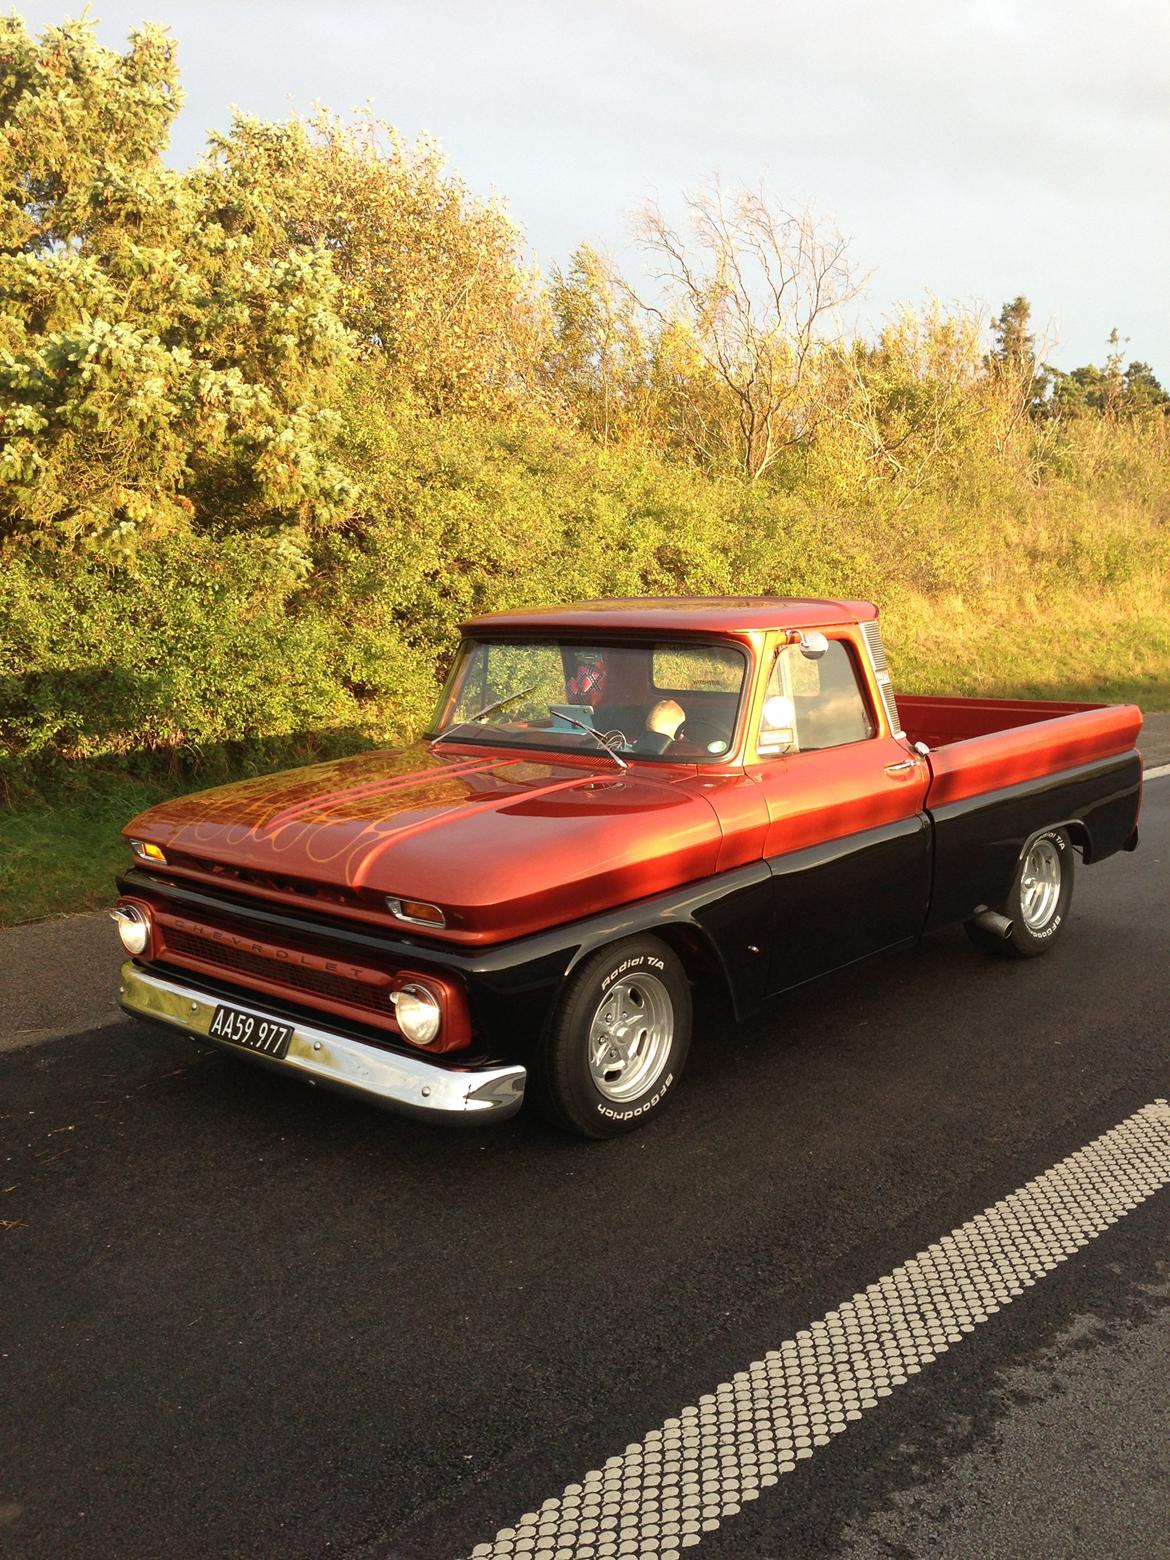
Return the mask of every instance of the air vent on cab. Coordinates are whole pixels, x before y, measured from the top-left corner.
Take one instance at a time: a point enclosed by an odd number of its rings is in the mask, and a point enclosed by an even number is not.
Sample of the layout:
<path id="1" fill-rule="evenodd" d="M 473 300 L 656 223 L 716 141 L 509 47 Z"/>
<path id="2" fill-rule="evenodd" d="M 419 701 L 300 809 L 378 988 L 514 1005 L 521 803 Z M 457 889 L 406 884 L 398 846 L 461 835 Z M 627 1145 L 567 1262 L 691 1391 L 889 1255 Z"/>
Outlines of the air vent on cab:
<path id="1" fill-rule="evenodd" d="M 868 650 L 880 693 L 892 733 L 897 736 L 903 734 L 902 726 L 878 623 L 870 619 L 860 625 Z"/>

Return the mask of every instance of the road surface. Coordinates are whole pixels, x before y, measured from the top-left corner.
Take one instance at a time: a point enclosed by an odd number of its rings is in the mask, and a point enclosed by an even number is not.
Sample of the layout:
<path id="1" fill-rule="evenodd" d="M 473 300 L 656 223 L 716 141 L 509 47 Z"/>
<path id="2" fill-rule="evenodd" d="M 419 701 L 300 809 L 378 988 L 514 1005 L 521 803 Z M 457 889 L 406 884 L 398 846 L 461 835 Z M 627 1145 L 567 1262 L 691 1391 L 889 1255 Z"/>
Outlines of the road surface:
<path id="1" fill-rule="evenodd" d="M 756 1362 L 791 1359 L 818 1319 L 855 1313 L 870 1285 L 921 1269 L 940 1240 L 1015 1193 L 1034 1208 L 1061 1162 L 1170 1093 L 1170 777 L 1147 783 L 1140 850 L 1080 872 L 1068 931 L 1051 956 L 1026 964 L 982 957 L 958 930 L 786 995 L 742 1026 L 713 1019 L 693 1047 L 686 1082 L 658 1123 L 609 1144 L 585 1145 L 524 1116 L 491 1130 L 451 1132 L 402 1121 L 191 1048 L 120 1017 L 109 999 L 117 960 L 109 928 L 96 919 L 3 933 L 5 1038 L 0 1043 L 0 1552 L 31 1560 L 220 1556 L 375 1557 L 700 1555 L 738 1560 L 944 1556 L 948 1559 L 1170 1556 L 1170 1188 L 1144 1190 L 1060 1260 L 877 1395 L 767 1483 L 748 1481 L 789 1453 L 774 1438 L 776 1402 L 735 1426 L 737 1481 L 695 1522 L 684 1499 L 645 1503 L 593 1536 L 565 1518 L 606 1473 L 678 1440 Z"/>

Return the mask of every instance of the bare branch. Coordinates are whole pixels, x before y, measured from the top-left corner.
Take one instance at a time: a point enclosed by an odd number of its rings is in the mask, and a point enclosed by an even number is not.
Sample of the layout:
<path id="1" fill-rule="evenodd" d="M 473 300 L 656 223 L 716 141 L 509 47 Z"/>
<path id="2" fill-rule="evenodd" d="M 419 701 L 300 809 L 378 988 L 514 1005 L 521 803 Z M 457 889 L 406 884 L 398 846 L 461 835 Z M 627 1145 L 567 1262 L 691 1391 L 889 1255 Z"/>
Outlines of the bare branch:
<path id="1" fill-rule="evenodd" d="M 737 462 L 751 481 L 760 476 L 784 448 L 807 437 L 817 418 L 807 396 L 808 369 L 828 335 L 832 315 L 860 292 L 861 282 L 848 264 L 845 240 L 833 225 L 807 211 L 793 212 L 769 201 L 763 190 L 727 190 L 716 178 L 684 198 L 691 231 L 685 237 L 669 224 L 657 202 L 648 202 L 640 212 L 635 235 L 656 268 L 651 273 L 664 290 L 664 301 L 646 306 L 658 319 L 680 318 L 691 329 L 698 352 L 728 398 Z"/>

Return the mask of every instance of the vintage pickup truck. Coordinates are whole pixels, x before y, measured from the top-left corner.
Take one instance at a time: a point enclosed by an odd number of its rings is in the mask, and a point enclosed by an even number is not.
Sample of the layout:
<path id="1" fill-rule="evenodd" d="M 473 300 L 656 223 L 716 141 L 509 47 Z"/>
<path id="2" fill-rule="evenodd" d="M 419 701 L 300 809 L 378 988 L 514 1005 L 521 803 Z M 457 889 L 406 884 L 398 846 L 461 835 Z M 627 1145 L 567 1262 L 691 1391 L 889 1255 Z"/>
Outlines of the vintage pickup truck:
<path id="1" fill-rule="evenodd" d="M 964 923 L 979 947 L 1025 958 L 1048 950 L 1067 922 L 1077 853 L 1087 864 L 1136 846 L 1142 779 L 1136 707 L 944 697 L 895 698 L 873 604 L 847 600 L 655 598 L 599 601 L 483 617 L 467 623 L 429 733 L 406 751 L 378 752 L 229 785 L 155 806 L 126 828 L 134 863 L 120 879 L 121 1003 L 127 1011 L 313 1083 L 339 1087 L 407 1113 L 478 1121 L 512 1114 L 528 1093 L 554 1121 L 593 1138 L 624 1132 L 661 1108 L 683 1074 L 696 990 L 742 1018 L 769 996 L 950 923 Z"/>

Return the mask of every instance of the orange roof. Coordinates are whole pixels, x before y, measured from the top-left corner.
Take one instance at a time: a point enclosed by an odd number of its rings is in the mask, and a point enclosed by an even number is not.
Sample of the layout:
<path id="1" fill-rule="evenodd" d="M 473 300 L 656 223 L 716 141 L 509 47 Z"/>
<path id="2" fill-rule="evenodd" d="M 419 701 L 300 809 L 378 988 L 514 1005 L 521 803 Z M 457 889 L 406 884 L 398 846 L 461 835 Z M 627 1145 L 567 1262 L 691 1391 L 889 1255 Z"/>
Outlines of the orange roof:
<path id="1" fill-rule="evenodd" d="M 755 596 L 751 597 L 654 597 L 613 598 L 513 610 L 473 618 L 461 624 L 465 631 L 495 634 L 510 630 L 550 630 L 689 632 L 747 633 L 777 629 L 823 627 L 853 621 L 868 621 L 877 617 L 877 607 L 866 601 Z"/>

